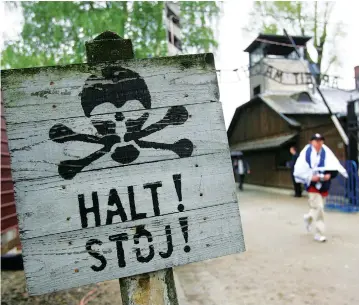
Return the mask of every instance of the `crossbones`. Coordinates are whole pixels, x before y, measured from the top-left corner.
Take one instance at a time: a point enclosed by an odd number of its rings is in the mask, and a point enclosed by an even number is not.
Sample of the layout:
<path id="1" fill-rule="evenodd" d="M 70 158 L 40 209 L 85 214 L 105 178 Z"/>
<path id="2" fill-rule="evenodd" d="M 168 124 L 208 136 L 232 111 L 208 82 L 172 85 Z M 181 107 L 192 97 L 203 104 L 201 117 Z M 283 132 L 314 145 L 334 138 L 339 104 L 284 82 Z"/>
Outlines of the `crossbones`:
<path id="1" fill-rule="evenodd" d="M 126 130 L 123 139 L 115 133 L 116 123 L 110 120 L 104 121 L 92 121 L 93 126 L 95 127 L 99 135 L 94 135 L 77 133 L 63 124 L 57 124 L 51 127 L 49 134 L 50 139 L 57 143 L 62 143 L 74 141 L 98 144 L 103 145 L 102 148 L 81 159 L 61 161 L 57 168 L 60 176 L 65 179 L 72 179 L 88 165 L 110 152 L 113 146 L 120 143 L 134 141 L 141 148 L 150 148 L 168 150 L 174 152 L 181 158 L 190 157 L 193 151 L 193 145 L 191 141 L 187 139 L 182 139 L 172 144 L 152 142 L 141 140 L 146 137 L 171 125 L 181 125 L 185 123 L 189 116 L 185 106 L 172 106 L 167 112 L 163 118 L 157 122 L 152 124 L 145 128 L 142 127 L 149 117 L 149 112 L 144 113 L 139 119 L 129 119 L 125 122 Z M 90 117 L 92 110 L 97 106 L 103 103 L 109 102 L 113 104 L 118 108 L 122 107 L 127 101 L 135 99 L 140 101 L 143 106 L 148 109 L 151 107 L 151 99 L 147 86 L 144 81 L 136 72 L 118 67 L 116 70 L 106 70 L 102 71 L 105 79 L 111 83 L 102 83 L 98 82 L 99 78 L 95 76 L 91 76 L 87 81 L 81 94 L 81 103 L 86 117 Z M 122 164 L 128 164 L 136 160 L 141 152 L 132 144 L 127 145 L 115 148 L 114 152 L 111 154 L 111 158 L 115 161 Z M 124 115 L 120 112 L 116 112 L 115 120 L 120 121 L 124 120 Z M 126 95 L 119 91 L 128 90 L 129 86 L 131 90 Z M 91 86 L 85 86 L 92 81 L 97 82 Z M 129 76 L 133 79 L 128 80 Z"/>

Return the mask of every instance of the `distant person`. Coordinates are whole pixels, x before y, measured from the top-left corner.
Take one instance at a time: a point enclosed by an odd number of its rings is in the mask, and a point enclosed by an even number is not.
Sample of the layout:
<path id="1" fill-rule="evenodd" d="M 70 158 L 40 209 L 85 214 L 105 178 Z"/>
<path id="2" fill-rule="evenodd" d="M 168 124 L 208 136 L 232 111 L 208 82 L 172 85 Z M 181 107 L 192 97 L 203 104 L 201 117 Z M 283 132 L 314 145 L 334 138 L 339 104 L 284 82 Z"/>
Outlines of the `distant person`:
<path id="1" fill-rule="evenodd" d="M 304 221 L 309 232 L 314 224 L 314 239 L 317 241 L 322 242 L 326 241 L 324 219 L 324 210 L 325 200 L 328 195 L 328 192 L 330 188 L 331 180 L 337 176 L 338 172 L 347 178 L 348 174 L 334 154 L 324 143 L 324 137 L 317 133 L 311 137 L 311 141 L 301 152 L 296 162 L 294 169 L 294 176 L 296 181 L 304 184 L 307 190 L 309 197 L 309 213 L 304 215 Z"/>
<path id="2" fill-rule="evenodd" d="M 291 148 L 290 146 L 290 152 L 292 156 L 291 162 L 290 160 L 288 166 L 290 168 L 291 172 L 291 176 L 294 188 L 294 193 L 295 191 L 294 197 L 302 197 L 302 189 L 301 184 L 296 182 L 293 174 L 294 172 L 294 167 L 296 162 L 299 155 L 297 151 L 296 147 L 292 146 Z"/>
<path id="3" fill-rule="evenodd" d="M 239 155 L 234 161 L 234 171 L 237 177 L 238 177 L 239 187 L 240 190 L 243 190 L 243 186 L 245 178 L 245 175 L 250 173 L 250 170 L 248 162 L 243 159 L 243 155 Z"/>

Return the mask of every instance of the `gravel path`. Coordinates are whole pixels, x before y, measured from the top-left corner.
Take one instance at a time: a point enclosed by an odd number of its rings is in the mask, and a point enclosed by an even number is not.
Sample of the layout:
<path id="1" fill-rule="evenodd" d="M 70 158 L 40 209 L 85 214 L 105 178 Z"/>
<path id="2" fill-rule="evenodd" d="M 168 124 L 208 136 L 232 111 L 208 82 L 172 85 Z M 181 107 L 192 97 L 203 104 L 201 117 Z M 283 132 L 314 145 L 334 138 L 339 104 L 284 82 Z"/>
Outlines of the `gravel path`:
<path id="1" fill-rule="evenodd" d="M 239 194 L 240 207 L 247 250 L 245 253 L 230 256 L 176 268 L 181 305 L 189 304 L 194 305 L 289 305 L 359 305 L 359 215 L 336 213 L 326 213 L 327 233 L 328 241 L 324 244 L 320 244 L 313 241 L 312 236 L 305 232 L 302 216 L 307 210 L 306 198 L 294 198 L 287 196 L 247 190 Z"/>

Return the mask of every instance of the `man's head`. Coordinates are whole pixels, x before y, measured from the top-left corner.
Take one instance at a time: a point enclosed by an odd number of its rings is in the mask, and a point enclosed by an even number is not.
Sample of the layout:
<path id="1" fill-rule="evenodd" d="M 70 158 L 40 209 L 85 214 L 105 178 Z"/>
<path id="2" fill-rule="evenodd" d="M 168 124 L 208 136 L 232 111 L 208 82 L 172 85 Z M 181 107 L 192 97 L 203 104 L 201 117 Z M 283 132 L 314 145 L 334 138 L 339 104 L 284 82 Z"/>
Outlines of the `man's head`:
<path id="1" fill-rule="evenodd" d="M 321 149 L 324 143 L 324 138 L 321 134 L 317 133 L 312 136 L 310 142 L 311 140 L 311 144 L 315 149 L 315 150 L 319 152 Z"/>
<path id="2" fill-rule="evenodd" d="M 290 153 L 293 155 L 295 155 L 297 151 L 297 150 L 295 146 L 291 146 L 290 149 Z"/>

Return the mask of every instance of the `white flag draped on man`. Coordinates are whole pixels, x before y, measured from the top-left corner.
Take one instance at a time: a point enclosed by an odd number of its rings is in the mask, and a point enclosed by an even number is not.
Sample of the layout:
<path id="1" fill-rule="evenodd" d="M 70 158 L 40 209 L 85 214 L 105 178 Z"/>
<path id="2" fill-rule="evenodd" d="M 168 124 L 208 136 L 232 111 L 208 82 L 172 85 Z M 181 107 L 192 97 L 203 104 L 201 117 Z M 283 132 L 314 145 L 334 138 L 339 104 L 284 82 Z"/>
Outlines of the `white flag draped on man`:
<path id="1" fill-rule="evenodd" d="M 181 36 L 180 13 L 180 3 L 177 1 L 165 1 L 165 18 L 167 35 L 168 47 L 168 56 L 173 56 L 181 54 L 182 49 Z"/>
<path id="2" fill-rule="evenodd" d="M 307 150 L 309 149 L 310 145 L 309 143 L 301 152 L 295 164 L 294 171 L 294 175 L 296 183 L 301 183 L 309 185 L 313 176 L 319 172 L 332 171 L 337 171 L 346 178 L 349 178 L 346 169 L 342 166 L 337 158 L 329 147 L 323 144 L 322 148 L 325 152 L 325 156 L 324 165 L 321 167 L 317 166 L 311 167 L 315 164 L 315 160 L 317 153 L 309 154 L 309 160 L 306 159 Z M 319 182 L 319 188 L 322 186 Z M 312 164 L 310 166 L 308 162 Z"/>

